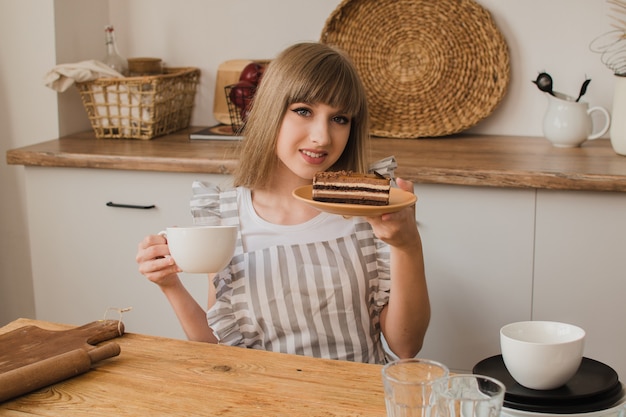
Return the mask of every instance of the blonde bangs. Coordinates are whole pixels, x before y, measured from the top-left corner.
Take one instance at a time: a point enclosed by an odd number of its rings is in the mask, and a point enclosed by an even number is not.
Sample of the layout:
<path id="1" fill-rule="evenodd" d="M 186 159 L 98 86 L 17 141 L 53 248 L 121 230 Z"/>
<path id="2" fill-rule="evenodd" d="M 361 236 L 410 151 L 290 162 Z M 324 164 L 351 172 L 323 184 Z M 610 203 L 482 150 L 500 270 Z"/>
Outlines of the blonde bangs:
<path id="1" fill-rule="evenodd" d="M 270 64 L 264 77 L 267 85 L 260 88 L 267 87 L 272 90 L 265 92 L 264 96 L 269 96 L 272 103 L 281 102 L 284 110 L 291 104 L 299 102 L 308 103 L 323 103 L 340 109 L 348 115 L 358 117 L 363 111 L 367 111 L 367 106 L 364 87 L 349 57 L 341 51 L 331 46 L 314 43 L 296 44 L 286 50 L 274 60 Z"/>
<path id="2" fill-rule="evenodd" d="M 327 59 L 314 68 L 304 68 L 300 82 L 295 82 L 294 91 L 289 92 L 290 104 L 295 102 L 316 103 L 324 103 L 330 106 L 338 108 L 343 112 L 353 117 L 359 117 L 364 110 L 364 93 L 363 88 L 360 82 L 348 68 L 335 62 L 331 62 L 331 59 Z"/>

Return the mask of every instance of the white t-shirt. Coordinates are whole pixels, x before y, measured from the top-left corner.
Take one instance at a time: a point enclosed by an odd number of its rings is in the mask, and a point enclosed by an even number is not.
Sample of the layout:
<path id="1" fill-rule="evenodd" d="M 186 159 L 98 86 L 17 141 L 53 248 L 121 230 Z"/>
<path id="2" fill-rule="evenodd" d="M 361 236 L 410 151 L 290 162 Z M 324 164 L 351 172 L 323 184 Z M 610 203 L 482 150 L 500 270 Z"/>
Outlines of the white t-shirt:
<path id="1" fill-rule="evenodd" d="M 355 224 L 350 220 L 338 215 L 322 212 L 312 219 L 304 223 L 296 225 L 276 225 L 261 218 L 254 209 L 252 202 L 250 189 L 239 187 L 237 191 L 241 230 L 243 244 L 245 252 L 251 252 L 273 246 L 280 245 L 289 245 L 315 241 L 320 239 L 331 240 L 350 234 L 353 230 Z"/>

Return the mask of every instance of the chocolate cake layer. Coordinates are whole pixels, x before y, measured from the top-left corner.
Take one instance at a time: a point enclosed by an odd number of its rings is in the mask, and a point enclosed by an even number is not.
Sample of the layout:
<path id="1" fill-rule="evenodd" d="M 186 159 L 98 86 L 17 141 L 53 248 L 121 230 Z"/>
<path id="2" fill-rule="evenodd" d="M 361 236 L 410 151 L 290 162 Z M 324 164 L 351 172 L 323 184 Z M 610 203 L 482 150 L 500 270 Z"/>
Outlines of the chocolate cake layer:
<path id="1" fill-rule="evenodd" d="M 337 171 L 335 172 L 321 172 L 316 174 L 313 181 L 313 192 L 312 197 L 314 201 L 337 203 L 383 206 L 389 204 L 390 179 L 368 174 L 362 174 L 344 171 Z"/>

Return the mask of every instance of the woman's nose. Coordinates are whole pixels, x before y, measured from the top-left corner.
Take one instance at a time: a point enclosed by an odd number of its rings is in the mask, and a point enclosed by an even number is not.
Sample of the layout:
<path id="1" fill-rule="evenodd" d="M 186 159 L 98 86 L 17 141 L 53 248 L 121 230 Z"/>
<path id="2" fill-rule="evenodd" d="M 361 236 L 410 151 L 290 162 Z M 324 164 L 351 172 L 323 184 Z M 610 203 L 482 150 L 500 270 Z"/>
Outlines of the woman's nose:
<path id="1" fill-rule="evenodd" d="M 331 135 L 328 123 L 318 122 L 320 123 L 315 123 L 312 129 L 310 134 L 312 142 L 316 143 L 319 146 L 324 146 L 330 144 L 332 141 Z"/>

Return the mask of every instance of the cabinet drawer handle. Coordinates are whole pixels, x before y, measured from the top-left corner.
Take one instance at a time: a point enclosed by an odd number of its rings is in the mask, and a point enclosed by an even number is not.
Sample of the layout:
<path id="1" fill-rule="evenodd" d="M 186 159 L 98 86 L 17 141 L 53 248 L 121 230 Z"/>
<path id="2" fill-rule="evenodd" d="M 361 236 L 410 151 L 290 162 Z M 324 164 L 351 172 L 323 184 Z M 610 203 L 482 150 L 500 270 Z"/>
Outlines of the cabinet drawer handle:
<path id="1" fill-rule="evenodd" d="M 120 204 L 111 202 L 107 202 L 106 205 L 110 207 L 128 208 L 137 209 L 152 209 L 156 207 L 154 204 L 150 205 L 140 205 Z"/>

